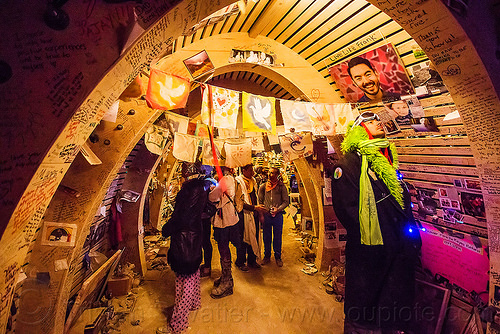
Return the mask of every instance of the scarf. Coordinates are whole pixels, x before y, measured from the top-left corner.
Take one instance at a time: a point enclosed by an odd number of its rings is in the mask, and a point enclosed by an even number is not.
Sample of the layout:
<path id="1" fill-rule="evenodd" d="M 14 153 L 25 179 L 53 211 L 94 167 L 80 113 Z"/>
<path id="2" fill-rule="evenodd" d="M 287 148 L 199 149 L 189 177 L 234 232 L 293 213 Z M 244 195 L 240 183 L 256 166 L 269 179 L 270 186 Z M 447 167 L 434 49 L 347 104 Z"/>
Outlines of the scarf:
<path id="1" fill-rule="evenodd" d="M 391 194 L 402 208 L 404 209 L 402 187 L 397 178 L 396 171 L 398 163 L 397 158 L 397 154 L 394 145 L 389 143 L 388 139 L 369 139 L 368 134 L 364 128 L 359 126 L 353 127 L 351 123 L 348 127 L 348 132 L 341 146 L 343 153 L 355 151 L 359 152 L 362 159 L 360 179 L 359 210 L 359 219 L 360 225 L 361 243 L 367 245 L 383 245 L 383 239 L 381 234 L 374 194 L 368 173 L 369 166 L 386 185 Z M 393 156 L 393 160 L 392 167 L 390 162 L 380 151 L 381 148 L 386 148 L 389 147 Z"/>
<path id="2" fill-rule="evenodd" d="M 243 175 L 242 174 L 242 178 L 245 184 L 247 193 L 249 194 L 253 191 L 253 187 L 254 185 L 252 181 L 252 179 L 247 178 Z"/>
<path id="3" fill-rule="evenodd" d="M 270 191 L 276 187 L 278 183 L 278 180 L 274 181 L 276 182 L 271 182 L 271 180 L 268 180 L 266 183 L 266 192 Z"/>

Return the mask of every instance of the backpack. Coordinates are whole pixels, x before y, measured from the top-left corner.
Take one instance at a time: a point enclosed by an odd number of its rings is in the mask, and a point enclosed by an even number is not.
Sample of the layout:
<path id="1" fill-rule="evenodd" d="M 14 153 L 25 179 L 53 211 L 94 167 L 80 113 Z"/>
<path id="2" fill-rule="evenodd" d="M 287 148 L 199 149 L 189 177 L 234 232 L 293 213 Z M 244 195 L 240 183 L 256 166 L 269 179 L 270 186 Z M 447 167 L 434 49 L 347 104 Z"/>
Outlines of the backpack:
<path id="1" fill-rule="evenodd" d="M 215 204 L 207 199 L 205 207 L 202 213 L 202 218 L 204 219 L 213 217 L 217 212 L 218 209 L 217 208 Z"/>

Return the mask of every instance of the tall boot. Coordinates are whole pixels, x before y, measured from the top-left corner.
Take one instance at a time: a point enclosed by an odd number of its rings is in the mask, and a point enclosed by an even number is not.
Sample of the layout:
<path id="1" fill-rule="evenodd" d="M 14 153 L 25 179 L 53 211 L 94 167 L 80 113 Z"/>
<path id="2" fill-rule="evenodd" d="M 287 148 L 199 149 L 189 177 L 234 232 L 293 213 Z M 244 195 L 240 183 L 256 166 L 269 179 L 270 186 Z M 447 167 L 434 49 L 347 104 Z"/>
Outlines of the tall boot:
<path id="1" fill-rule="evenodd" d="M 231 260 L 225 260 L 221 259 L 222 276 L 214 282 L 214 287 L 211 292 L 211 297 L 215 299 L 222 298 L 229 295 L 233 294 L 233 287 L 234 285 L 231 270 L 231 264 L 232 266 Z"/>

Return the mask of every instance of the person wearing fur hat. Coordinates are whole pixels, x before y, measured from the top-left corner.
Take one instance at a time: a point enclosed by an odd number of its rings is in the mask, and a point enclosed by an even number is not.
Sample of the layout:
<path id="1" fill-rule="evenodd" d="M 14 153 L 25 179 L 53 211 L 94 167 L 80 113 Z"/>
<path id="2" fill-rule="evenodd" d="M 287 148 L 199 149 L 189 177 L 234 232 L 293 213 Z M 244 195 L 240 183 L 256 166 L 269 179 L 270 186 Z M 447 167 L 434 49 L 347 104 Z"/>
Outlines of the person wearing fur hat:
<path id="1" fill-rule="evenodd" d="M 402 333 L 409 328 L 414 310 L 413 306 L 415 282 L 414 272 L 421 243 L 420 236 L 411 210 L 410 195 L 404 183 L 399 180 L 397 171 L 398 161 L 395 147 L 386 139 L 382 124 L 376 114 L 366 111 L 350 124 L 341 148 L 344 156 L 334 168 L 332 186 L 333 207 L 340 222 L 347 230 L 346 259 L 345 301 L 344 307 L 345 321 L 344 333 L 370 333 L 374 331 L 384 333 Z"/>

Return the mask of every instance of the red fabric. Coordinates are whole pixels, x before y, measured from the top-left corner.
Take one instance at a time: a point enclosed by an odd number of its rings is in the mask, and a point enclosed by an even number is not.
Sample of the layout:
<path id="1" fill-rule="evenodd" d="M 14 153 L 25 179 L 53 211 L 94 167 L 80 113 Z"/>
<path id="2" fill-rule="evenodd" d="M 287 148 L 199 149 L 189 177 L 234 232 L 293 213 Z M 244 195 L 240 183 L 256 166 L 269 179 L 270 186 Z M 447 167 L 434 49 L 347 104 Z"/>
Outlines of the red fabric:
<path id="1" fill-rule="evenodd" d="M 278 183 L 278 180 L 274 181 L 276 182 L 271 182 L 269 179 L 266 183 L 266 192 L 269 191 L 270 191 L 276 187 Z"/>
<path id="2" fill-rule="evenodd" d="M 208 126 L 209 136 L 211 144 L 212 151 L 214 164 L 216 169 L 219 180 L 221 180 L 223 176 L 223 175 L 218 159 L 215 147 L 213 136 L 213 127 L 211 114 L 212 98 L 212 90 L 210 85 L 206 85 L 209 91 L 208 95 L 210 100 L 209 103 L 210 108 L 209 109 L 209 117 L 210 123 Z M 224 191 L 227 189 L 221 189 Z"/>
<path id="3" fill-rule="evenodd" d="M 387 159 L 392 166 L 392 160 L 389 154 L 389 149 L 387 148 L 381 148 L 380 151 Z M 368 129 L 362 121 L 360 124 L 363 128 L 364 128 L 368 135 L 370 140 L 374 138 Z"/>
<path id="4" fill-rule="evenodd" d="M 111 244 L 114 249 L 118 248 L 119 243 L 123 241 L 122 231 L 121 224 L 122 226 L 121 219 L 121 214 L 117 209 L 117 198 L 115 197 L 112 202 L 111 205 L 110 209 L 111 213 L 110 222 L 111 223 L 110 230 L 110 234 Z"/>

